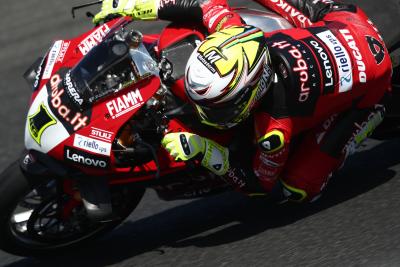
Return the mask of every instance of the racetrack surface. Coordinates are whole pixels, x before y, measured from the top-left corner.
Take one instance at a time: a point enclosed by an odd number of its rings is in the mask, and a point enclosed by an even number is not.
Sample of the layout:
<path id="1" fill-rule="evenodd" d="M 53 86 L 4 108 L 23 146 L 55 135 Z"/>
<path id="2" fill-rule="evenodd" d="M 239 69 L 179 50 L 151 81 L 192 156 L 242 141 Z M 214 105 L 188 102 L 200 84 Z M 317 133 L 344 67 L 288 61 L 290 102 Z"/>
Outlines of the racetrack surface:
<path id="1" fill-rule="evenodd" d="M 159 200 L 153 191 L 148 191 L 138 208 L 126 222 L 105 237 L 78 251 L 47 262 L 14 256 L 0 251 L 0 266 L 300 266 L 400 266 L 400 138 L 387 141 L 369 140 L 363 148 L 349 160 L 344 169 L 330 182 L 328 190 L 319 202 L 308 206 L 279 208 L 267 207 L 261 200 L 251 200 L 236 193 L 227 193 L 208 198 L 185 201 L 164 202 Z M 23 129 L 30 91 L 21 75 L 35 59 L 43 54 L 55 39 L 67 39 L 82 33 L 92 27 L 89 20 L 83 17 L 83 12 L 78 12 L 78 18 L 72 21 L 69 11 L 72 6 L 83 2 L 75 0 L 29 0 L 25 1 L 1 1 L 0 50 L 0 171 L 17 158 L 23 147 Z M 400 6 L 397 0 L 389 1 L 359 0 L 351 2 L 361 5 L 380 28 L 387 42 L 392 42 L 399 36 Z M 143 32 L 156 32 L 163 23 L 148 23 L 137 23 Z M 259 6 L 246 1 L 229 1 L 233 5 Z"/>

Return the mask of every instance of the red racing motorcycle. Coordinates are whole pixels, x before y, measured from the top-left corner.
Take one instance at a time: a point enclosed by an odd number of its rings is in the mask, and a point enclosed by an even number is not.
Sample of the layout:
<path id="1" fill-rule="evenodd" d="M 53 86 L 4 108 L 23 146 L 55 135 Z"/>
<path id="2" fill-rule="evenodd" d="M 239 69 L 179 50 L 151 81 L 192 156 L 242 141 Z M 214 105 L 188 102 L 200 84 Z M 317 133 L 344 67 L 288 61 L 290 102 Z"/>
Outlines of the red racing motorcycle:
<path id="1" fill-rule="evenodd" d="M 43 255 L 74 246 L 97 237 L 119 225 L 137 206 L 147 188 L 153 188 L 162 200 L 186 199 L 205 196 L 229 190 L 230 186 L 222 179 L 207 171 L 194 162 L 174 162 L 159 144 L 166 132 L 191 131 L 212 139 L 224 145 L 251 143 L 251 127 L 244 126 L 234 131 L 217 131 L 199 123 L 184 93 L 183 78 L 187 60 L 194 49 L 205 37 L 204 29 L 198 25 L 170 23 L 160 34 L 143 35 L 135 29 L 135 23 L 128 18 L 115 18 L 74 39 L 56 41 L 45 55 L 37 60 L 27 71 L 24 76 L 31 86 L 33 91 L 25 127 L 25 150 L 21 158 L 9 166 L 0 176 L 0 248 L 11 253 L 21 255 Z M 258 27 L 266 32 L 293 27 L 286 20 L 271 12 L 245 9 L 236 9 L 247 23 Z"/>

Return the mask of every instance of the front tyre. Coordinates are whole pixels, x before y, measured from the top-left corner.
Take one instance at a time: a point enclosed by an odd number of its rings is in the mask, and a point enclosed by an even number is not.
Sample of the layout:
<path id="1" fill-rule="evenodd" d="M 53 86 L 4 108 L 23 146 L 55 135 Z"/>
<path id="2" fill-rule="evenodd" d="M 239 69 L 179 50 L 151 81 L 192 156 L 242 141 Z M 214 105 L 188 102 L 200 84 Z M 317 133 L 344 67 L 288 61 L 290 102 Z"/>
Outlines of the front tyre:
<path id="1" fill-rule="evenodd" d="M 54 179 L 42 179 L 33 181 L 22 174 L 17 160 L 7 168 L 0 176 L 0 248 L 10 253 L 23 256 L 43 256 L 52 255 L 56 252 L 74 247 L 94 238 L 112 229 L 122 222 L 136 207 L 144 193 L 144 188 L 139 188 L 115 187 L 111 188 L 111 195 L 114 209 L 119 219 L 105 223 L 93 222 L 88 217 L 78 194 L 64 191 L 65 181 Z"/>

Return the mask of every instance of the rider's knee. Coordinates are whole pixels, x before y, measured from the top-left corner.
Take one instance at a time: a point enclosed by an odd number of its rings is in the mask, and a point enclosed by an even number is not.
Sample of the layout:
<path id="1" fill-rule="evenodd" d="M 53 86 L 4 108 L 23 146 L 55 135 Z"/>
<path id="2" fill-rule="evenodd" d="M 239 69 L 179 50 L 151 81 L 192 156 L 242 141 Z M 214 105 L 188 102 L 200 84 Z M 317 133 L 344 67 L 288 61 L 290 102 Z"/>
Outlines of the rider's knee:
<path id="1" fill-rule="evenodd" d="M 324 179 L 318 179 L 318 181 L 305 181 L 299 177 L 295 179 L 280 179 L 280 186 L 281 194 L 282 198 L 291 202 L 300 203 L 312 202 L 317 200 L 321 196 L 322 192 L 326 185 L 331 175 L 329 175 Z"/>

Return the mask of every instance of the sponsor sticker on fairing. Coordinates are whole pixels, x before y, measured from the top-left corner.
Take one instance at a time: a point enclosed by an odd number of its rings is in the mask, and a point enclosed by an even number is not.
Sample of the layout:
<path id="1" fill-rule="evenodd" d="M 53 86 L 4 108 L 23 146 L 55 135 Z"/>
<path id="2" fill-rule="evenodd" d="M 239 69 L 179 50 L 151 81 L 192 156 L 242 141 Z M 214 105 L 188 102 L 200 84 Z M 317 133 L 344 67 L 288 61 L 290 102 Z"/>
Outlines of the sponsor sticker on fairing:
<path id="1" fill-rule="evenodd" d="M 82 55 L 86 55 L 91 49 L 99 44 L 110 30 L 110 29 L 107 24 L 104 24 L 98 28 L 83 40 L 78 46 Z"/>
<path id="2" fill-rule="evenodd" d="M 29 116 L 28 117 L 29 126 L 28 129 L 31 136 L 36 142 L 40 147 L 41 145 L 41 138 L 44 131 L 49 127 L 57 123 L 56 119 L 54 119 L 48 110 L 44 103 L 42 103 L 36 113 L 33 114 Z"/>
<path id="3" fill-rule="evenodd" d="M 134 91 L 131 91 L 113 100 L 106 103 L 106 106 L 109 112 L 110 116 L 114 119 L 140 107 L 144 102 L 143 98 L 138 88 Z"/>
<path id="4" fill-rule="evenodd" d="M 50 90 L 47 88 L 48 84 L 44 84 L 41 90 L 38 90 L 36 97 L 32 102 L 26 117 L 25 126 L 25 132 L 24 136 L 25 146 L 26 150 L 35 150 L 43 153 L 47 153 L 62 142 L 66 140 L 70 135 L 58 117 L 54 110 L 53 110 L 49 101 L 49 94 Z"/>
<path id="5" fill-rule="evenodd" d="M 331 52 L 335 59 L 336 63 L 338 67 L 339 81 L 339 93 L 350 91 L 352 88 L 353 84 L 352 65 L 350 57 L 345 48 L 342 44 L 331 31 L 328 30 L 317 34 L 317 36 L 321 41 L 325 43 Z"/>
<path id="6" fill-rule="evenodd" d="M 75 147 L 91 152 L 103 155 L 109 156 L 111 151 L 111 143 L 109 143 L 98 140 L 84 136 L 77 134 L 76 134 L 74 138 L 74 147 Z"/>
<path id="7" fill-rule="evenodd" d="M 105 169 L 109 167 L 109 158 L 107 157 L 102 156 L 98 156 L 88 153 L 85 152 L 81 150 L 75 149 L 71 147 L 65 146 L 64 149 L 64 156 L 65 160 L 75 164 L 81 165 L 87 167 L 94 168 L 98 168 Z"/>
<path id="8" fill-rule="evenodd" d="M 76 112 L 70 107 L 64 103 L 63 98 L 65 91 L 63 87 L 59 87 L 59 85 L 62 81 L 62 80 L 59 74 L 56 74 L 51 77 L 50 82 L 50 87 L 51 91 L 49 93 L 49 104 L 53 111 L 56 116 L 60 119 L 71 125 L 74 131 L 76 131 L 86 126 L 89 122 L 89 117 L 79 112 Z"/>
<path id="9" fill-rule="evenodd" d="M 66 54 L 67 51 L 71 42 L 69 41 L 67 42 L 63 42 L 59 53 L 58 54 L 56 61 L 58 63 L 62 63 Z"/>
<path id="10" fill-rule="evenodd" d="M 43 79 L 48 79 L 50 78 L 55 64 L 60 51 L 62 46 L 63 41 L 61 40 L 59 40 L 54 43 L 51 49 L 48 54 L 47 62 L 42 76 Z"/>
<path id="11" fill-rule="evenodd" d="M 83 104 L 83 100 L 82 98 L 75 87 L 71 79 L 71 71 L 70 71 L 65 75 L 64 82 L 64 88 L 65 88 L 67 93 L 70 97 L 76 104 L 81 106 Z"/>
<path id="12" fill-rule="evenodd" d="M 112 137 L 113 133 L 105 130 L 93 127 L 91 127 L 91 131 L 89 135 L 91 137 L 96 138 L 94 139 L 99 139 L 110 143 L 112 141 Z"/>
<path id="13" fill-rule="evenodd" d="M 42 74 L 42 72 L 44 65 L 45 57 L 43 57 L 40 64 L 39 65 L 39 66 L 36 71 L 35 80 L 34 84 L 33 85 L 33 90 L 35 91 L 37 90 L 40 83 L 40 79 Z"/>

